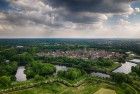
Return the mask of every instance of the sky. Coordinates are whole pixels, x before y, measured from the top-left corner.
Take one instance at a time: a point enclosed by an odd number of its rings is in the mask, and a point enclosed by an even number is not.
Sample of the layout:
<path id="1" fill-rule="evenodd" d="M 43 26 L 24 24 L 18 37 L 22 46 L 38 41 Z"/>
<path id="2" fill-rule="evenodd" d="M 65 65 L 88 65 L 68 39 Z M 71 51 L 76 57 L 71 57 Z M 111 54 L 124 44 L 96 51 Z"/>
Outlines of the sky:
<path id="1" fill-rule="evenodd" d="M 0 38 L 140 38 L 140 0 L 0 0 Z"/>

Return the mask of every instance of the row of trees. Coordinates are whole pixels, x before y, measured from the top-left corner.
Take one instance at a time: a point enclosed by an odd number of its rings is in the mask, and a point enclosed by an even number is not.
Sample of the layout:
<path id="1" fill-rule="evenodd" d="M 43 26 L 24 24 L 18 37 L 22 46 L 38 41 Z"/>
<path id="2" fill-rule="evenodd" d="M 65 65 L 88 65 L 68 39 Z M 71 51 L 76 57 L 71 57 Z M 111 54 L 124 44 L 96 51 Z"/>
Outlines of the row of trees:
<path id="1" fill-rule="evenodd" d="M 84 70 L 91 70 L 96 68 L 96 70 L 100 69 L 101 70 L 105 70 L 107 68 L 111 68 L 114 64 L 113 60 L 105 58 L 100 58 L 93 60 L 87 60 L 74 58 L 62 57 L 40 57 L 40 60 L 44 60 L 44 64 L 46 62 L 52 63 L 56 63 L 65 64 L 69 66 L 72 66 L 77 67 Z"/>
<path id="2" fill-rule="evenodd" d="M 112 66 L 113 62 L 113 60 L 106 58 L 100 58 L 93 60 L 87 60 L 74 58 L 62 57 L 44 57 L 39 59 L 44 59 L 44 62 L 57 63 L 64 63 L 76 65 L 84 65 L 80 63 L 88 64 L 86 65 L 88 66 L 96 66 L 105 67 Z"/>

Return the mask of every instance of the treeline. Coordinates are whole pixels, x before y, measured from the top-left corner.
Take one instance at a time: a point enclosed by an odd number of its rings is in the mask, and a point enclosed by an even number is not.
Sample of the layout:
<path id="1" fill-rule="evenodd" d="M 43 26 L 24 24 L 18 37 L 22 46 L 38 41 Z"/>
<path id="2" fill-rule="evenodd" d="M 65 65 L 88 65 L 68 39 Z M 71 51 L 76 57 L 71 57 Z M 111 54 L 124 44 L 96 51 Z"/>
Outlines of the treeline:
<path id="1" fill-rule="evenodd" d="M 39 46 L 50 45 L 54 45 L 57 47 L 49 48 L 47 49 L 52 49 L 56 48 L 57 49 L 62 49 L 57 46 L 63 45 L 61 46 L 66 46 L 65 49 L 69 49 L 70 48 L 65 45 L 74 45 L 75 47 L 76 48 L 75 44 L 76 45 L 78 45 L 87 46 L 92 48 L 103 49 L 117 51 L 125 52 L 128 51 L 134 51 L 136 53 L 140 54 L 140 49 L 139 51 L 140 44 L 140 40 L 136 39 L 108 39 L 1 39 L 0 41 L 0 45 L 13 46 L 19 45 L 30 46 Z M 72 47 L 71 49 L 73 49 Z"/>
<path id="2" fill-rule="evenodd" d="M 18 56 L 22 56 L 23 57 L 22 55 L 26 53 L 26 54 L 30 54 L 33 55 L 37 52 L 36 51 L 34 47 L 32 48 L 21 48 L 23 49 L 10 47 L 5 49 L 4 48 L 1 52 L 0 50 L 0 62 L 4 62 L 6 60 L 10 60 L 15 61 L 18 59 Z M 14 60 L 14 59 L 15 59 L 16 60 Z"/>
<path id="3" fill-rule="evenodd" d="M 120 64 L 114 63 L 115 62 L 111 59 L 105 58 L 100 58 L 93 60 L 87 60 L 74 58 L 62 57 L 39 57 L 35 59 L 38 60 L 43 60 L 41 61 L 45 63 L 48 62 L 54 64 L 60 64 L 72 67 L 76 67 L 87 71 L 87 72 L 94 71 L 98 71 L 105 72 L 105 73 L 112 70 L 112 67 L 117 66 Z"/>

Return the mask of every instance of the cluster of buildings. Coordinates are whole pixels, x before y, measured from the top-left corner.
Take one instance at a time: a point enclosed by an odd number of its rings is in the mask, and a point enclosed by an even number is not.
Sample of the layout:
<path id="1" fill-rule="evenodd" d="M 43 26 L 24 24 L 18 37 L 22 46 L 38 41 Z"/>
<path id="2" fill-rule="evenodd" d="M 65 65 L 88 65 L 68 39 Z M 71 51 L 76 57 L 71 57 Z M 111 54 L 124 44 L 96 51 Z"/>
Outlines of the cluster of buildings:
<path id="1" fill-rule="evenodd" d="M 118 52 L 114 52 L 102 50 L 93 50 L 95 49 L 85 50 L 87 49 L 81 50 L 82 49 L 78 50 L 73 50 L 63 51 L 59 50 L 55 51 L 41 52 L 36 54 L 39 56 L 47 56 L 60 57 L 60 56 L 64 57 L 65 56 L 70 58 L 74 58 L 89 59 L 94 59 L 102 57 L 103 58 L 116 58 L 121 56 L 123 55 Z"/>

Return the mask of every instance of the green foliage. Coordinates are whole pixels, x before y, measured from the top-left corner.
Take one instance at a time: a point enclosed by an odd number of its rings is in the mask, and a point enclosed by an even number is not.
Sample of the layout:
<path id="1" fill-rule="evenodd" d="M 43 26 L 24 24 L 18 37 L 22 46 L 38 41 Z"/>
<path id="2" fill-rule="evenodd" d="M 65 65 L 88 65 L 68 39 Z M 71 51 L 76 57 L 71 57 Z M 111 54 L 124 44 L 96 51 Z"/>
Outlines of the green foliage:
<path id="1" fill-rule="evenodd" d="M 7 87 L 11 85 L 11 81 L 10 77 L 6 76 L 2 76 L 1 78 L 0 76 L 0 86 L 3 87 Z"/>
<path id="2" fill-rule="evenodd" d="M 138 74 L 136 75 L 140 76 L 140 66 L 138 65 L 136 66 L 134 68 L 134 66 L 131 68 L 132 72 Z"/>
<path id="3" fill-rule="evenodd" d="M 128 56 L 124 55 L 123 56 L 118 58 L 118 62 L 123 63 L 125 63 L 126 57 Z"/>
<path id="4" fill-rule="evenodd" d="M 96 64 L 100 66 L 105 66 L 103 67 L 112 66 L 113 65 L 113 61 L 110 59 L 102 58 L 98 58 L 97 62 L 96 60 L 97 63 Z"/>
<path id="5" fill-rule="evenodd" d="M 4 60 L 4 58 L 1 54 L 0 56 L 0 62 L 1 64 Z"/>
<path id="6" fill-rule="evenodd" d="M 4 49 L 4 50 L 0 52 L 0 54 L 3 58 L 4 59 L 9 59 L 7 60 L 11 59 L 11 56 L 13 56 L 17 54 L 17 53 L 16 49 L 12 48 L 8 48 L 10 49 Z"/>
<path id="7" fill-rule="evenodd" d="M 0 68 L 1 72 L 0 70 L 0 76 L 5 76 L 6 75 L 10 76 L 15 75 L 15 74 L 17 70 L 18 66 L 17 62 L 11 62 L 7 63 L 0 63 Z"/>
<path id="8" fill-rule="evenodd" d="M 16 61 L 19 62 L 19 65 L 25 65 L 33 61 L 33 59 L 32 55 L 27 52 L 25 52 L 23 53 L 18 55 L 14 55 L 11 59 L 12 61 Z"/>
<path id="9" fill-rule="evenodd" d="M 89 62 L 84 63 L 86 62 L 82 62 L 78 64 L 79 68 L 85 69 L 86 68 L 92 69 L 90 68 L 92 68 L 92 64 L 93 63 Z"/>
<path id="10" fill-rule="evenodd" d="M 129 75 L 121 73 L 113 73 L 112 76 L 112 81 L 113 81 L 119 84 L 124 83 L 122 82 L 128 83 L 132 83 L 131 79 L 130 79 Z"/>
<path id="11" fill-rule="evenodd" d="M 31 47 L 27 49 L 28 53 L 32 54 L 30 55 L 35 55 L 37 53 L 38 49 L 37 47 Z"/>
<path id="12" fill-rule="evenodd" d="M 35 74 L 34 80 L 38 82 L 38 81 L 42 81 L 46 79 L 42 76 L 36 75 Z"/>
<path id="13" fill-rule="evenodd" d="M 49 57 L 45 58 L 41 58 L 44 59 L 45 63 L 46 62 L 56 63 L 54 62 L 58 63 L 62 63 L 72 65 L 78 66 L 78 67 L 83 69 L 88 68 L 89 69 L 94 67 L 92 66 L 103 67 L 109 67 L 113 65 L 113 61 L 111 59 L 101 58 L 94 60 L 87 60 L 74 58 L 62 57 Z"/>
<path id="14" fill-rule="evenodd" d="M 133 93 L 131 89 L 130 88 L 126 88 L 125 90 L 125 94 L 131 94 L 135 94 L 135 92 Z"/>
<path id="15" fill-rule="evenodd" d="M 71 68 L 66 71 L 60 71 L 58 72 L 58 76 L 68 78 L 66 79 L 74 80 L 82 76 L 83 75 L 82 71 L 76 68 Z"/>
<path id="16" fill-rule="evenodd" d="M 51 75 L 56 71 L 56 67 L 55 69 L 54 65 L 50 64 L 45 64 L 38 62 L 32 62 L 31 64 L 27 66 L 26 70 L 26 74 L 28 78 L 32 78 L 36 75 L 46 76 Z"/>

